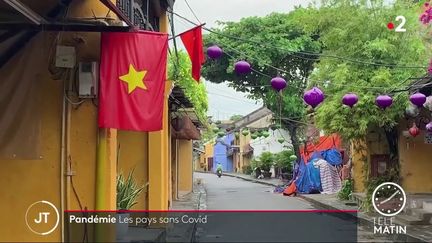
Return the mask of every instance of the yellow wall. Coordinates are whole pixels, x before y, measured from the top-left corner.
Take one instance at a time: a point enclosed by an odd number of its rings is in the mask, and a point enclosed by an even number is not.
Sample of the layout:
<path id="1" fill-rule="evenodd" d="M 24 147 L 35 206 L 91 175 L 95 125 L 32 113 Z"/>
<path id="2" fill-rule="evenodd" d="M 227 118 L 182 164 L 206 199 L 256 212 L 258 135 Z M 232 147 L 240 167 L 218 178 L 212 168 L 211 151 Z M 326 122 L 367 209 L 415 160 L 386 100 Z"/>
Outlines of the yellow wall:
<path id="1" fill-rule="evenodd" d="M 77 109 L 71 109 L 69 132 L 70 142 L 68 155 L 67 168 L 72 164 L 73 180 L 74 187 L 80 198 L 83 207 L 87 207 L 89 209 L 95 209 L 95 180 L 94 180 L 96 165 L 96 152 L 97 134 L 98 130 L 97 125 L 97 110 L 91 102 L 85 102 Z M 67 209 L 79 210 L 80 208 L 76 197 L 72 190 L 72 187 L 69 178 L 67 186 Z"/>
<path id="2" fill-rule="evenodd" d="M 146 133 L 126 131 L 118 131 L 118 142 L 120 146 L 119 153 L 118 172 L 123 172 L 123 176 L 127 176 L 130 171 L 134 169 L 134 177 L 136 181 L 139 185 L 146 185 L 148 182 L 148 152 L 147 148 L 148 144 L 148 134 Z M 148 191 L 146 187 L 137 200 L 137 204 L 131 209 L 138 210 L 146 210 L 148 205 L 147 201 Z"/>
<path id="3" fill-rule="evenodd" d="M 407 124 L 405 120 L 401 120 L 399 126 L 399 146 L 400 176 L 402 180 L 402 187 L 409 193 L 428 193 L 432 192 L 432 178 L 429 172 L 432 171 L 432 167 L 431 158 L 430 159 L 432 145 L 425 144 L 424 141 L 425 131 L 422 130 L 420 134 L 414 138 L 410 136 L 408 138 L 404 136 L 402 132 L 408 128 L 412 124 Z M 362 141 L 363 146 L 368 149 L 361 151 L 356 151 L 354 148 L 355 141 L 352 146 L 353 166 L 354 190 L 356 192 L 364 192 L 364 181 L 366 177 L 366 173 L 371 173 L 368 171 L 364 171 L 363 162 L 361 159 L 363 156 L 367 156 L 367 163 L 370 163 L 370 156 L 376 154 L 389 154 L 387 142 L 384 134 L 373 133 L 369 133 L 366 140 Z"/>
<path id="4" fill-rule="evenodd" d="M 149 191 L 148 189 L 149 196 L 149 210 L 167 210 L 170 205 L 170 189 L 171 183 L 170 183 L 172 172 L 171 174 L 170 158 L 171 160 L 170 150 L 168 118 L 168 99 L 165 99 L 164 103 L 163 122 L 163 130 L 156 132 L 150 132 L 148 141 L 149 171 Z M 172 86 L 172 82 L 167 81 L 165 89 L 166 98 L 167 98 Z"/>
<path id="5" fill-rule="evenodd" d="M 250 156 L 247 156 L 245 150 L 244 152 L 244 147 L 248 144 L 249 144 L 251 140 L 251 135 L 249 131 L 249 135 L 245 136 L 240 132 L 239 142 L 240 150 L 240 165 L 239 172 L 243 172 L 243 166 L 250 165 Z"/>
<path id="6" fill-rule="evenodd" d="M 401 129 L 400 128 L 399 147 L 399 153 L 401 169 L 400 174 L 402 181 L 402 186 L 406 192 L 413 193 L 432 193 L 432 178 L 431 174 L 432 168 L 432 145 L 424 143 L 425 132 L 423 129 L 417 137 L 413 138 L 414 137 L 407 138 L 402 135 L 402 130 L 407 130 L 408 125 L 403 120 L 400 125 Z"/>
<path id="7" fill-rule="evenodd" d="M 79 195 L 82 205 L 91 209 L 105 209 L 116 210 L 116 197 L 117 147 L 117 131 L 113 129 L 97 129 L 97 107 L 92 104 L 91 100 L 87 100 L 82 106 L 71 108 L 70 121 L 68 128 L 70 129 L 68 142 L 70 147 L 68 154 L 72 159 L 72 163 L 76 163 L 73 179 L 75 189 Z M 66 45 L 72 45 L 76 47 L 78 61 L 99 61 L 100 53 L 100 33 L 70 32 L 66 33 L 62 33 L 62 43 Z M 77 17 L 102 16 L 108 14 L 108 10 L 102 3 L 95 1 L 74 1 L 69 8 L 69 17 Z M 66 196 L 67 206 L 68 209 L 79 209 L 77 202 L 78 200 L 74 193 L 70 179 L 68 177 L 66 188 L 67 192 Z M 99 234 L 96 235 L 100 241 L 103 239 L 107 240 L 113 238 L 113 234 Z M 109 13 L 110 17 L 115 17 L 114 13 Z M 80 39 L 84 41 L 82 43 L 76 42 Z"/>
<path id="8" fill-rule="evenodd" d="M 367 145 L 369 154 L 372 155 L 389 154 L 389 148 L 385 133 L 380 129 L 374 129 L 374 131 L 373 132 L 369 132 L 367 138 Z"/>
<path id="9" fill-rule="evenodd" d="M 64 179 L 61 170 L 61 132 L 63 92 L 63 83 L 68 83 L 61 80 L 53 80 L 46 65 L 40 71 L 39 82 L 43 91 L 42 96 L 42 151 L 43 157 L 39 160 L 18 161 L 0 161 L 2 165 L 0 172 L 0 183 L 9 186 L 0 188 L 1 201 L 0 208 L 9 210 L 1 212 L 3 216 L 13 221 L 0 221 L 0 241 L 61 241 L 61 225 L 49 236 L 38 236 L 28 230 L 23 220 L 24 216 L 20 216 L 31 203 L 41 200 L 51 201 L 60 211 L 64 209 L 80 209 L 77 198 L 72 192 L 71 180 Z M 95 205 L 95 171 L 97 126 L 96 121 L 96 108 L 90 101 L 80 105 L 78 109 L 69 109 L 68 120 L 66 130 L 69 135 L 65 145 L 66 151 L 65 173 L 73 175 L 73 184 L 83 208 L 94 209 Z M 74 33 L 75 37 L 79 35 L 86 43 L 79 46 L 77 54 L 78 60 L 99 60 L 99 34 L 93 33 L 88 34 Z M 69 16 L 93 16 L 92 9 L 95 14 L 107 14 L 107 9 L 97 1 L 76 1 L 71 4 L 69 11 Z M 57 33 L 44 33 L 51 38 L 46 39 L 46 47 L 44 52 L 54 54 L 52 42 Z M 61 43 L 72 45 L 77 44 L 70 38 L 72 34 L 61 33 Z M 61 208 L 61 198 L 60 187 L 62 178 L 65 183 L 65 208 Z M 32 67 L 27 66 L 25 71 L 31 71 Z M 14 66 L 13 59 L 8 65 Z M 41 62 L 47 57 L 41 57 Z M 81 11 L 87 9 L 86 14 Z M 9 193 L 14 195 L 8 198 Z"/>
<path id="10" fill-rule="evenodd" d="M 352 141 L 351 149 L 352 161 L 352 175 L 354 182 L 354 192 L 364 192 L 365 190 L 364 181 L 365 183 L 366 175 L 367 171 L 364 170 L 364 160 L 365 156 L 367 158 L 367 162 L 369 162 L 367 149 L 365 140 L 354 140 L 356 141 Z"/>
<path id="11" fill-rule="evenodd" d="M 63 82 L 59 80 L 53 80 L 45 67 L 38 78 L 41 87 L 44 91 L 42 95 L 42 151 L 43 157 L 39 160 L 0 160 L 2 167 L 0 171 L 0 183 L 7 186 L 0 187 L 0 213 L 5 220 L 0 220 L 0 241 L 42 241 L 57 242 L 61 240 L 61 227 L 57 228 L 53 233 L 47 236 L 38 236 L 28 230 L 24 221 L 24 215 L 28 206 L 34 202 L 41 200 L 51 201 L 61 211 L 61 200 L 60 187 L 63 174 L 60 169 L 61 163 L 61 126 Z M 102 131 L 99 141 L 103 138 L 105 143 L 104 158 L 107 159 L 103 176 L 105 186 L 101 195 L 107 196 L 108 200 L 99 200 L 104 209 L 115 209 L 115 190 L 117 135 L 116 130 L 97 129 L 97 109 L 89 100 L 79 106 L 69 107 L 66 130 L 68 134 L 65 168 L 71 166 L 71 173 L 74 187 L 83 206 L 90 210 L 96 209 L 96 158 L 102 154 L 97 151 L 98 132 Z M 148 170 L 146 163 L 148 151 L 147 135 L 143 133 L 139 134 L 124 132 L 119 132 L 117 140 L 121 143 L 120 166 L 126 174 L 130 168 L 136 166 L 135 175 L 139 182 L 146 182 Z M 60 40 L 62 44 L 77 45 L 77 61 L 99 61 L 100 51 L 100 33 L 62 33 Z M 87 1 L 80 0 L 72 2 L 68 11 L 69 17 L 82 17 L 105 16 L 110 11 L 98 1 Z M 73 193 L 71 180 L 69 176 L 65 181 L 65 209 L 80 209 L 77 196 Z M 164 193 L 164 198 L 168 198 L 167 193 L 169 167 L 165 164 L 163 173 L 164 177 L 166 190 L 155 190 L 154 195 Z M 141 194 L 138 205 L 134 208 L 141 209 L 147 209 L 145 194 Z M 161 202 L 153 208 L 167 208 L 167 202 Z M 53 46 L 49 44 L 44 53 L 50 53 Z M 167 24 L 166 20 L 161 22 L 161 27 L 166 29 Z M 85 40 L 81 44 L 73 40 Z M 164 133 L 164 139 L 168 140 L 168 134 Z M 165 162 L 169 160 L 169 155 L 165 155 Z M 108 17 L 115 17 L 111 11 Z M 52 39 L 56 33 L 50 33 Z M 27 71 L 33 67 L 26 67 Z M 14 66 L 12 60 L 10 67 Z M 155 148 L 160 151 L 160 146 Z"/>
<path id="12" fill-rule="evenodd" d="M 48 201 L 60 208 L 60 158 L 61 122 L 59 118 L 61 117 L 62 83 L 49 78 L 46 72 L 37 78 L 44 91 L 42 102 L 44 109 L 41 109 L 42 128 L 41 147 L 43 157 L 39 160 L 0 160 L 1 167 L 0 172 L 0 198 L 0 213 L 2 220 L 0 220 L 0 241 L 10 242 L 37 241 L 48 241 L 52 242 L 61 240 L 61 232 L 59 228 L 49 235 L 45 236 L 40 236 L 33 233 L 27 228 L 25 221 L 25 214 L 28 207 L 33 203 L 37 201 L 44 200 Z M 2 68 L 6 68 L 10 65 L 8 65 Z"/>
<path id="13" fill-rule="evenodd" d="M 193 171 L 192 164 L 193 166 L 192 149 L 192 140 L 186 140 L 180 139 L 182 140 L 178 140 L 178 187 L 179 191 L 186 192 L 190 192 L 192 191 L 193 179 Z"/>
<path id="14" fill-rule="evenodd" d="M 208 170 L 208 159 L 214 156 L 214 141 L 210 141 L 204 144 L 204 160 L 205 170 Z"/>
<path id="15" fill-rule="evenodd" d="M 202 153 L 199 155 L 199 159 L 196 160 L 196 162 L 194 170 L 197 171 L 204 171 L 206 167 L 206 164 L 205 155 L 206 154 Z"/>

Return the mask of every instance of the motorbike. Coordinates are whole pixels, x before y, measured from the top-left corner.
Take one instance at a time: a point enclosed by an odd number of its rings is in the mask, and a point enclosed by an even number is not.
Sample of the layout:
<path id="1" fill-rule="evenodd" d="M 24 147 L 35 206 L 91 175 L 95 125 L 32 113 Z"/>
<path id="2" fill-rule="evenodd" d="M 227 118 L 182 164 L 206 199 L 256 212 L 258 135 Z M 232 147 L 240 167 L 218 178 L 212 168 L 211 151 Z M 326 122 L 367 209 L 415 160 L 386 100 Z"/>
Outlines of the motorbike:
<path id="1" fill-rule="evenodd" d="M 222 173 L 222 171 L 221 170 L 217 170 L 216 173 L 219 178 L 221 177 Z"/>

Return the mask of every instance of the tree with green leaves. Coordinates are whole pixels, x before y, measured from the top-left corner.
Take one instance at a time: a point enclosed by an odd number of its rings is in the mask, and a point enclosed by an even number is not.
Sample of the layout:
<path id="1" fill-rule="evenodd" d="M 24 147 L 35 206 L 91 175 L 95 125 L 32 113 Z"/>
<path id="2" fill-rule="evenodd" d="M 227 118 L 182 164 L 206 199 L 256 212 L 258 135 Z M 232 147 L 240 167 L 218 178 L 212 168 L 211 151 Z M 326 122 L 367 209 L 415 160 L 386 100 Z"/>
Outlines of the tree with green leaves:
<path id="1" fill-rule="evenodd" d="M 333 0 L 325 2 L 320 8 L 311 8 L 309 17 L 302 19 L 306 29 L 320 36 L 320 40 L 323 45 L 323 51 L 311 77 L 310 85 L 319 86 L 325 93 L 326 99 L 316 111 L 316 120 L 319 127 L 330 133 L 336 132 L 347 139 L 364 137 L 370 127 L 381 127 L 389 134 L 403 114 L 408 103 L 408 92 L 404 90 L 412 83 L 413 79 L 426 75 L 426 69 L 422 66 L 427 66 L 428 58 L 425 44 L 422 38 L 421 24 L 418 20 L 419 5 L 407 0 L 399 0 L 390 5 L 383 0 L 367 1 Z M 407 32 L 397 32 L 387 29 L 386 23 L 394 20 L 399 15 L 404 16 L 407 20 L 404 26 Z M 394 102 L 390 108 L 383 110 L 375 105 L 376 96 L 386 94 L 393 96 Z M 357 94 L 359 99 L 358 103 L 351 109 L 343 105 L 341 101 L 343 96 L 350 92 Z M 332 58 L 328 56 L 334 56 L 340 58 Z"/>
<path id="2" fill-rule="evenodd" d="M 188 55 L 184 51 L 180 51 L 176 54 L 169 55 L 168 75 L 169 79 L 174 81 L 176 86 L 177 85 L 183 89 L 187 98 L 191 101 L 192 105 L 193 105 L 199 119 L 203 123 L 207 126 L 207 119 L 208 101 L 207 92 L 205 87 L 203 83 L 198 83 L 192 78 L 191 74 L 191 70 L 192 66 Z"/>
<path id="3" fill-rule="evenodd" d="M 377 185 L 384 181 L 399 182 L 398 132 L 396 126 L 403 115 L 408 103 L 408 90 L 417 91 L 411 85 L 414 80 L 426 75 L 426 68 L 428 60 L 428 43 L 423 40 L 424 34 L 418 18 L 420 10 L 420 4 L 410 0 L 397 0 L 391 4 L 384 0 L 364 1 L 338 0 L 325 1 L 319 8 L 310 8 L 309 16 L 303 18 L 304 27 L 312 33 L 316 33 L 323 45 L 323 50 L 313 72 L 310 77 L 310 86 L 315 85 L 320 87 L 324 91 L 326 98 L 322 104 L 316 109 L 315 118 L 317 126 L 329 133 L 338 132 L 345 140 L 356 139 L 363 141 L 371 130 L 380 130 L 386 135 L 392 166 L 383 177 L 372 178 L 366 173 L 365 185 L 367 198 L 363 207 L 367 210 L 371 201 L 370 197 Z M 406 20 L 404 27 L 407 32 L 397 32 L 387 29 L 386 22 L 395 21 L 397 16 L 404 16 Z M 392 96 L 394 101 L 392 106 L 383 110 L 375 105 L 376 96 L 386 94 Z M 341 101 L 343 96 L 350 92 L 356 93 L 360 99 L 352 109 L 343 105 Z M 368 171 L 369 164 L 366 155 L 360 159 L 363 163 L 364 171 Z M 366 147 L 361 143 L 354 143 L 356 151 L 365 151 Z M 349 183 L 345 189 L 350 190 Z"/>
<path id="4" fill-rule="evenodd" d="M 225 81 L 237 91 L 250 93 L 249 97 L 253 99 L 262 99 L 265 105 L 274 112 L 276 117 L 289 118 L 280 120 L 283 127 L 289 130 L 294 149 L 297 155 L 299 154 L 299 121 L 303 120 L 305 113 L 305 106 L 302 100 L 303 92 L 307 84 L 307 78 L 312 70 L 315 58 L 305 58 L 301 51 L 318 52 L 322 49 L 317 35 L 310 35 L 304 31 L 299 17 L 306 13 L 306 9 L 298 9 L 288 14 L 273 13 L 265 17 L 247 17 L 238 22 L 231 22 L 221 23 L 220 27 L 204 37 L 205 45 L 209 46 L 215 44 L 219 46 L 224 50 L 224 54 L 220 59 L 207 61 L 203 69 L 203 76 L 211 82 L 220 83 Z M 240 60 L 247 60 L 251 65 L 254 71 L 246 75 L 238 75 L 233 72 L 234 63 Z M 276 93 L 270 85 L 271 78 L 281 75 L 288 83 L 287 88 L 280 93 Z"/>

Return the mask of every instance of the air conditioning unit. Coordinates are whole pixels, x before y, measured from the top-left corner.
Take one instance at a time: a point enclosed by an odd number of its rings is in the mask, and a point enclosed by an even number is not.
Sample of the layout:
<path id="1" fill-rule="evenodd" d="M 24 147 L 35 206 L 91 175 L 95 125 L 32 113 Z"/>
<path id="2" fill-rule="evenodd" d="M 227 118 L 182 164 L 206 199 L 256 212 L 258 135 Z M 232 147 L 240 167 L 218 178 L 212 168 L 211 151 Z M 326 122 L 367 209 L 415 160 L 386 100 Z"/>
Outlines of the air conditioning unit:
<path id="1" fill-rule="evenodd" d="M 79 83 L 79 97 L 82 98 L 96 98 L 98 93 L 99 68 L 98 62 L 80 62 L 79 65 L 79 71 L 78 75 Z"/>

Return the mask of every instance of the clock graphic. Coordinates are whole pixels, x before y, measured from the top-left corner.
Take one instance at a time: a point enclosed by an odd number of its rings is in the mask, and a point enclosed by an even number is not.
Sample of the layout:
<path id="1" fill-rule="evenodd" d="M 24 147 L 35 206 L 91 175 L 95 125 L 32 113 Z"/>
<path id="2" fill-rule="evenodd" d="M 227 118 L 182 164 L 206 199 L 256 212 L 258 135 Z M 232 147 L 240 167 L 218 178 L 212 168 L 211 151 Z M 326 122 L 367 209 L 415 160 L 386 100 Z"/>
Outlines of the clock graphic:
<path id="1" fill-rule="evenodd" d="M 372 195 L 372 203 L 375 210 L 381 215 L 389 217 L 394 216 L 400 213 L 404 209 L 406 202 L 406 195 L 402 187 L 395 183 L 391 182 L 386 182 L 379 185 L 374 191 Z"/>

